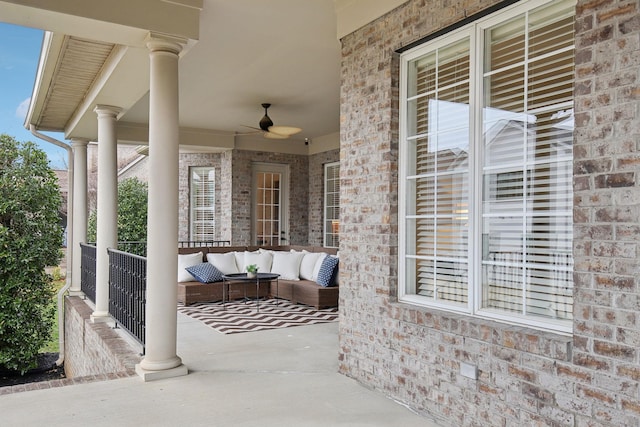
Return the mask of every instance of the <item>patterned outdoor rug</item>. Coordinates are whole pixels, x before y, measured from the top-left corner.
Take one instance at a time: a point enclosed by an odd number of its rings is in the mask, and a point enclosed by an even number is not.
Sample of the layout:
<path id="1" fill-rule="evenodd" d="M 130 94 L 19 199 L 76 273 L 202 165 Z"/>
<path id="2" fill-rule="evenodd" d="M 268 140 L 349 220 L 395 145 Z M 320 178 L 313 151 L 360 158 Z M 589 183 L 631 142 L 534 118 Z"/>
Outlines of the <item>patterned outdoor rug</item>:
<path id="1" fill-rule="evenodd" d="M 178 311 L 200 321 L 218 331 L 225 334 L 229 334 L 315 324 L 333 322 L 338 320 L 338 308 L 333 308 L 318 310 L 310 306 L 292 304 L 281 299 L 277 302 L 273 300 L 260 301 L 258 313 L 255 301 L 246 302 L 240 301 L 234 301 L 226 303 L 226 310 L 221 302 L 211 303 L 196 303 L 189 306 L 178 304 Z"/>

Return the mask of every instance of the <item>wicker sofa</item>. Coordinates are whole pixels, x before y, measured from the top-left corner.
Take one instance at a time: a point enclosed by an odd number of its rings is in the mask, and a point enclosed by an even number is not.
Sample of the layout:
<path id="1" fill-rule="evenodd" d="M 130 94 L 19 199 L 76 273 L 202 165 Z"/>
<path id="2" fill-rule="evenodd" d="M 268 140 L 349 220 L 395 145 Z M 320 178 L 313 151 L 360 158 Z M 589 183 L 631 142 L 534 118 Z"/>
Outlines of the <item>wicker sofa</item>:
<path id="1" fill-rule="evenodd" d="M 245 296 L 252 297 L 274 297 L 319 308 L 337 307 L 338 303 L 339 291 L 337 280 L 330 286 L 322 286 L 310 277 L 309 263 L 315 261 L 315 270 L 317 271 L 319 262 L 327 256 L 336 256 L 337 249 L 312 246 L 278 246 L 268 247 L 246 246 L 227 246 L 225 247 L 201 247 L 179 248 L 179 254 L 192 258 L 191 262 L 214 263 L 221 256 L 230 259 L 230 254 L 234 254 L 238 272 L 244 272 L 244 265 L 243 258 L 247 252 L 247 258 L 256 259 L 257 255 L 266 252 L 271 253 L 274 262 L 271 267 L 275 268 L 279 259 L 287 258 L 296 259 L 300 257 L 300 275 L 294 280 L 293 276 L 294 272 L 288 270 L 282 274 L 278 281 L 266 282 L 261 282 L 258 289 L 254 286 L 247 286 L 242 283 L 229 283 L 227 299 L 231 300 L 241 298 Z M 223 301 L 223 282 L 202 283 L 191 276 L 192 280 L 178 281 L 177 288 L 178 302 L 188 305 L 198 302 L 204 302 Z M 263 265 L 259 271 L 280 273 L 280 271 L 265 271 L 268 265 Z M 179 257 L 179 270 L 183 270 L 181 262 Z M 202 253 L 201 259 L 195 254 Z M 306 269 L 306 274 L 302 274 L 302 269 Z M 268 255 L 260 259 L 268 259 Z M 304 263 L 306 255 L 308 262 Z M 179 271 L 179 275 L 185 272 Z"/>

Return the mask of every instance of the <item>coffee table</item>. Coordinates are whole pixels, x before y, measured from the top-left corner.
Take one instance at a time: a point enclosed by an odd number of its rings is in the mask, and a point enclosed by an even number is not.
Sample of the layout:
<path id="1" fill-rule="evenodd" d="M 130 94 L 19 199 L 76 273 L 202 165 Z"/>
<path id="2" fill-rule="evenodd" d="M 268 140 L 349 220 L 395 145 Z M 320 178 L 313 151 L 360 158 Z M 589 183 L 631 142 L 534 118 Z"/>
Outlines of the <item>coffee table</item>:
<path id="1" fill-rule="evenodd" d="M 244 300 L 247 301 L 251 298 L 247 297 L 246 288 L 247 284 L 256 283 L 256 305 L 258 313 L 259 311 L 259 286 L 261 282 L 267 282 L 276 281 L 276 299 L 278 296 L 278 290 L 279 284 L 278 282 L 279 274 L 271 273 L 258 273 L 253 277 L 249 277 L 247 273 L 234 273 L 230 274 L 222 275 L 223 281 L 223 307 L 226 307 L 226 302 L 229 291 L 229 284 L 236 282 L 240 282 L 244 284 Z"/>

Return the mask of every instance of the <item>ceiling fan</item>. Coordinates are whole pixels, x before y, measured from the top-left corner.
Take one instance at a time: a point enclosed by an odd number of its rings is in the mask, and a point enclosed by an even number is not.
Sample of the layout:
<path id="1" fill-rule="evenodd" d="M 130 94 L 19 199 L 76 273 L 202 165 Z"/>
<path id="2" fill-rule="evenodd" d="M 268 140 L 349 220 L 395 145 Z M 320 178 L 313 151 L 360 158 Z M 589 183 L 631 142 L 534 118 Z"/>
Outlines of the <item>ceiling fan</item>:
<path id="1" fill-rule="evenodd" d="M 270 139 L 286 139 L 293 135 L 300 133 L 302 129 L 296 127 L 286 126 L 274 126 L 273 122 L 269 116 L 267 111 L 271 104 L 269 103 L 262 103 L 262 107 L 265 109 L 265 113 L 259 122 L 259 128 L 249 126 L 245 126 L 262 132 L 264 137 Z"/>

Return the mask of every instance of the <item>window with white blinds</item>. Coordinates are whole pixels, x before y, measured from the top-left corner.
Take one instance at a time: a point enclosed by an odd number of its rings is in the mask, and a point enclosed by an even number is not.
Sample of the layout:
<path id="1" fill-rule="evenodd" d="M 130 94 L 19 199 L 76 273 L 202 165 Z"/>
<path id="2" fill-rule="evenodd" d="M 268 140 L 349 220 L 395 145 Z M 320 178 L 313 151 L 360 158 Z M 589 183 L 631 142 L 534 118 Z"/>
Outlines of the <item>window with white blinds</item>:
<path id="1" fill-rule="evenodd" d="M 215 169 L 212 167 L 190 167 L 190 240 L 195 241 L 211 241 L 216 240 L 215 235 Z"/>
<path id="2" fill-rule="evenodd" d="M 339 162 L 325 164 L 324 170 L 324 247 L 339 247 L 339 233 L 340 187 L 340 181 L 339 177 L 340 171 L 340 167 Z"/>
<path id="3" fill-rule="evenodd" d="M 407 52 L 402 55 L 400 194 L 400 298 L 404 301 L 435 306 L 516 323 L 563 331 L 570 331 L 572 315 L 572 174 L 574 27 L 575 1 L 538 0 L 517 4 Z"/>

